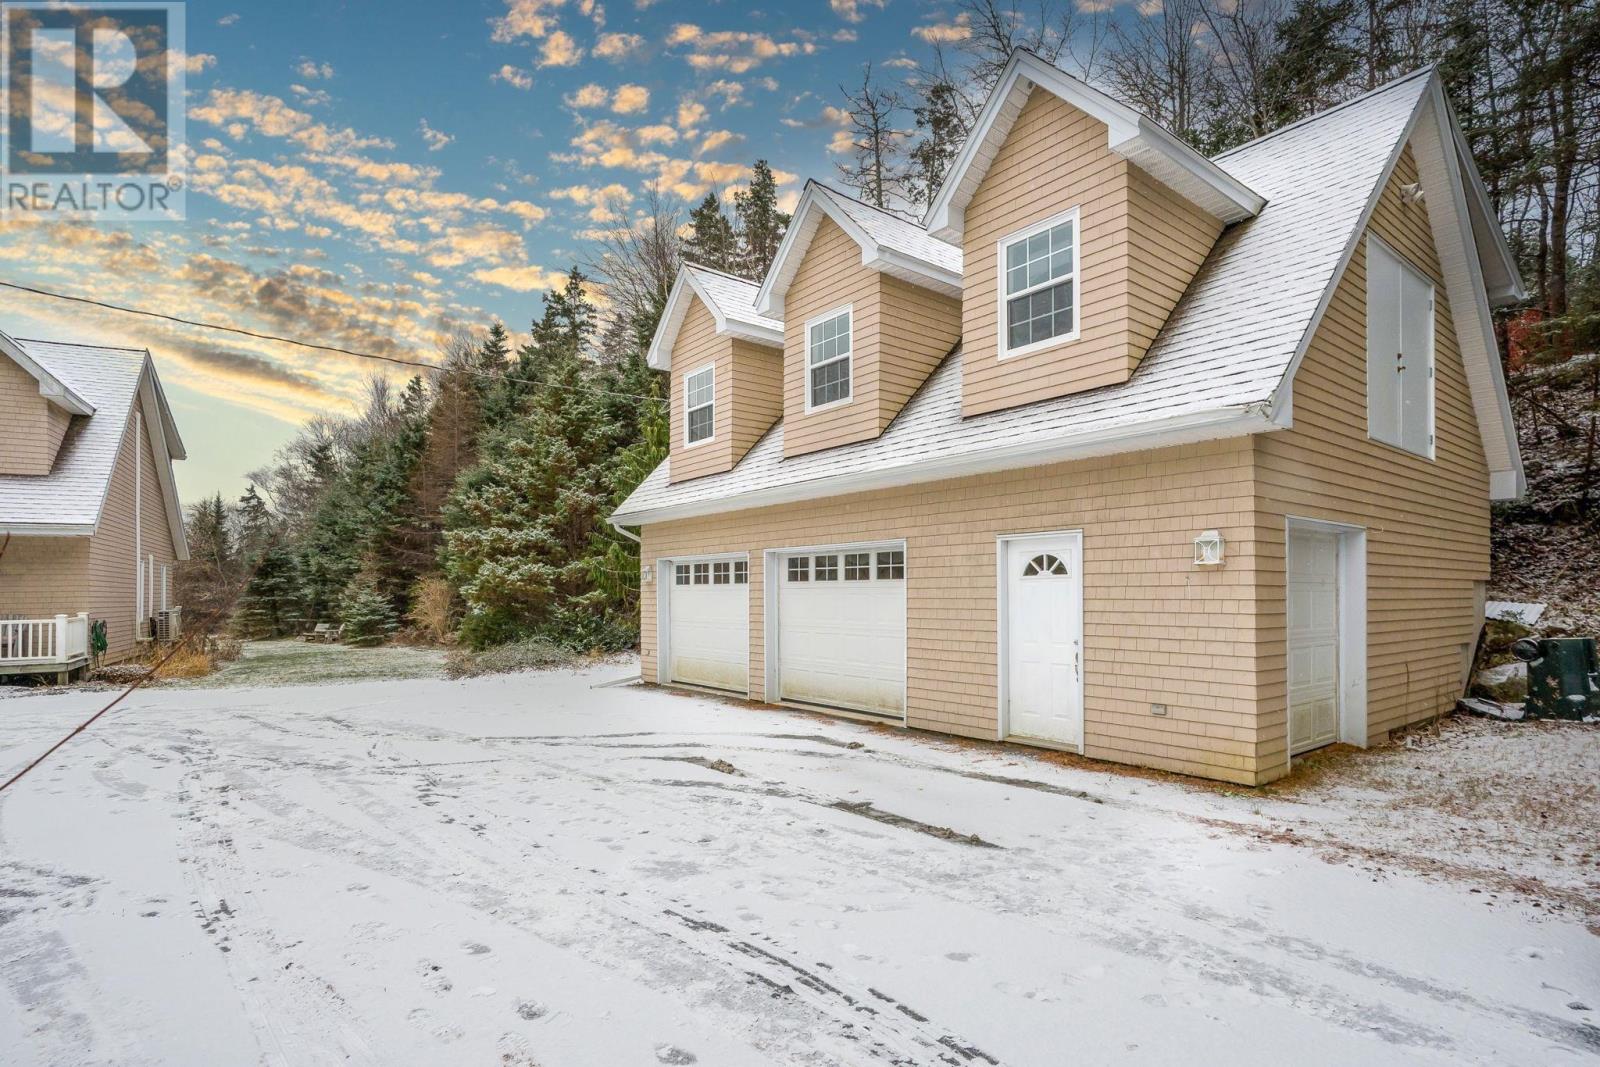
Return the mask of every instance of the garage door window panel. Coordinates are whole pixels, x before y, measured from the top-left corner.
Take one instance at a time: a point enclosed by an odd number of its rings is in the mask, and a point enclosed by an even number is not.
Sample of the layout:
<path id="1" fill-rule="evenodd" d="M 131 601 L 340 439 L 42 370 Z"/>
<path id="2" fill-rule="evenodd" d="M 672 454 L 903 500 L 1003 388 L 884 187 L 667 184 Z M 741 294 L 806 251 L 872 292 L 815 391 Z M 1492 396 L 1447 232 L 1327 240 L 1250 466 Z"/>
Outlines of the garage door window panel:
<path id="1" fill-rule="evenodd" d="M 905 578 L 905 561 L 904 552 L 899 550 L 881 551 L 877 553 L 877 579 L 882 580 L 899 580 Z"/>
<path id="2" fill-rule="evenodd" d="M 787 567 L 787 577 L 789 582 L 809 582 L 809 557 L 796 557 L 788 560 Z"/>

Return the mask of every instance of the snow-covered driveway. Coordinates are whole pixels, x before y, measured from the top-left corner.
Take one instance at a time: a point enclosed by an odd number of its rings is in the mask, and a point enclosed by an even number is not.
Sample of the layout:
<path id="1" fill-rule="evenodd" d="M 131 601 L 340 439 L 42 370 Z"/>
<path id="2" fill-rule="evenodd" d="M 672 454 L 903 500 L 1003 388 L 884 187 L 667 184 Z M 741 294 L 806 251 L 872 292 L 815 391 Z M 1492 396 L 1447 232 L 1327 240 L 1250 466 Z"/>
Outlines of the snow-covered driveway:
<path id="1" fill-rule="evenodd" d="M 1255 800 L 1064 768 L 1002 751 L 963 748 L 813 716 L 761 710 L 639 688 L 590 688 L 627 670 L 482 679 L 140 693 L 0 799 L 0 1054 L 5 1064 L 446 1064 L 631 1065 L 1253 1063 L 1556 1064 L 1599 1055 L 1600 941 L 1580 924 L 1444 883 L 1326 862 L 1309 851 L 1217 829 L 1203 817 L 1249 822 Z M 8 774 L 105 697 L 86 693 L 0 700 L 0 772 Z"/>

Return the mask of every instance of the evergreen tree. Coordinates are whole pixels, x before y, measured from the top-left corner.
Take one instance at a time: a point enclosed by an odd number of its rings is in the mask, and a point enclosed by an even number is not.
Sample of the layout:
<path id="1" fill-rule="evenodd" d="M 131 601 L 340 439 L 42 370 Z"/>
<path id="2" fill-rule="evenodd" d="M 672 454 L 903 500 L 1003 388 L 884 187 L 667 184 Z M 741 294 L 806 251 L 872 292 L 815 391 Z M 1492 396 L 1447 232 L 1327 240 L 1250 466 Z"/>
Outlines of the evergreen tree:
<path id="1" fill-rule="evenodd" d="M 964 140 L 965 133 L 959 88 L 949 78 L 941 78 L 925 86 L 921 102 L 912 108 L 918 139 L 908 153 L 909 164 L 902 183 L 908 199 L 918 208 L 926 208 L 936 195 L 945 174 Z"/>
<path id="2" fill-rule="evenodd" d="M 1359 70 L 1361 58 L 1350 37 L 1356 14 L 1356 0 L 1296 0 L 1288 14 L 1273 28 L 1278 50 L 1266 65 L 1262 78 L 1267 107 L 1266 124 L 1270 129 L 1291 123 L 1339 102 Z"/>
<path id="3" fill-rule="evenodd" d="M 789 215 L 778 208 L 776 181 L 768 162 L 762 158 L 754 162 L 748 190 L 736 192 L 734 198 L 734 210 L 738 223 L 739 248 L 737 258 L 739 275 L 753 282 L 763 278 L 775 256 L 789 222 Z"/>
<path id="4" fill-rule="evenodd" d="M 294 635 L 298 631 L 304 618 L 299 597 L 300 584 L 296 553 L 286 545 L 273 541 L 264 547 L 250 579 L 238 601 L 232 621 L 232 630 L 240 636 L 249 639 L 268 639 Z"/>
<path id="5" fill-rule="evenodd" d="M 724 212 L 717 194 L 713 190 L 689 215 L 691 233 L 683 242 L 682 256 L 686 261 L 728 273 L 734 272 L 738 267 L 737 257 L 738 249 L 733 225 Z"/>
<path id="6" fill-rule="evenodd" d="M 358 647 L 371 647 L 385 643 L 398 627 L 398 620 L 389 598 L 382 593 L 371 576 L 363 575 L 353 580 L 344 590 L 339 602 L 339 620 L 343 627 L 341 640 L 346 644 Z"/>
<path id="7" fill-rule="evenodd" d="M 187 620 L 193 625 L 201 625 L 227 608 L 234 594 L 240 571 L 240 563 L 235 547 L 230 509 L 220 493 L 189 507 L 186 526 L 191 559 L 178 564 L 176 574 L 177 601 L 185 607 Z"/>

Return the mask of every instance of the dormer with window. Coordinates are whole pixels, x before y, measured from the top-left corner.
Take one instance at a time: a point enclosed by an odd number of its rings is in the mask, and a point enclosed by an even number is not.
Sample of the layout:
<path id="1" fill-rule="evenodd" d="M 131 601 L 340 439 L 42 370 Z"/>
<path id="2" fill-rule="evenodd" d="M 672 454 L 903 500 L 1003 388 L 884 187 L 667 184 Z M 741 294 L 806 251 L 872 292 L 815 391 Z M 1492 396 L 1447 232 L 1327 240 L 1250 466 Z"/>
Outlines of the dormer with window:
<path id="1" fill-rule="evenodd" d="M 961 243 L 963 252 L 963 415 L 975 415 L 1128 381 L 1227 225 L 1258 213 L 1265 201 L 1161 127 L 1034 55 L 1019 51 L 1013 55 L 925 220 L 933 235 Z"/>
<path id="2" fill-rule="evenodd" d="M 782 323 L 754 312 L 755 283 L 688 263 L 680 271 L 646 358 L 651 368 L 670 372 L 670 476 L 674 483 L 731 469 L 781 416 Z"/>
<path id="3" fill-rule="evenodd" d="M 74 415 L 93 416 L 95 409 L 70 386 L 53 375 L 8 337 L 0 334 L 0 427 L 0 475 L 44 476 L 50 474 Z"/>
<path id="4" fill-rule="evenodd" d="M 890 424 L 912 394 L 959 341 L 961 330 L 961 252 L 955 245 L 929 236 L 921 226 L 811 182 L 806 188 L 758 298 L 758 310 L 785 322 L 783 403 L 784 455 L 790 457 L 876 437 Z"/>

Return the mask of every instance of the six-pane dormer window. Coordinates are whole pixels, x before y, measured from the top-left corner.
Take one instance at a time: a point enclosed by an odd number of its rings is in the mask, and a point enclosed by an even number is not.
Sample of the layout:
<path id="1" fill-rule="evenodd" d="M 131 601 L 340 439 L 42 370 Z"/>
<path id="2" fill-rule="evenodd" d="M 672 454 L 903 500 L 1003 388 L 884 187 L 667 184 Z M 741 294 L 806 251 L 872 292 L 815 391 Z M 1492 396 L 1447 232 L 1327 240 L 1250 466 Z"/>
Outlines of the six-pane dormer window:
<path id="1" fill-rule="evenodd" d="M 1077 209 L 1067 212 L 1000 241 L 1000 275 L 1001 311 L 1000 357 L 1020 354 L 1076 337 L 1078 329 L 1077 308 L 1078 284 Z"/>
<path id="2" fill-rule="evenodd" d="M 715 370 L 714 365 L 708 365 L 686 376 L 684 387 L 685 421 L 685 439 L 688 444 L 695 444 L 712 439 L 714 432 L 714 414 Z"/>

